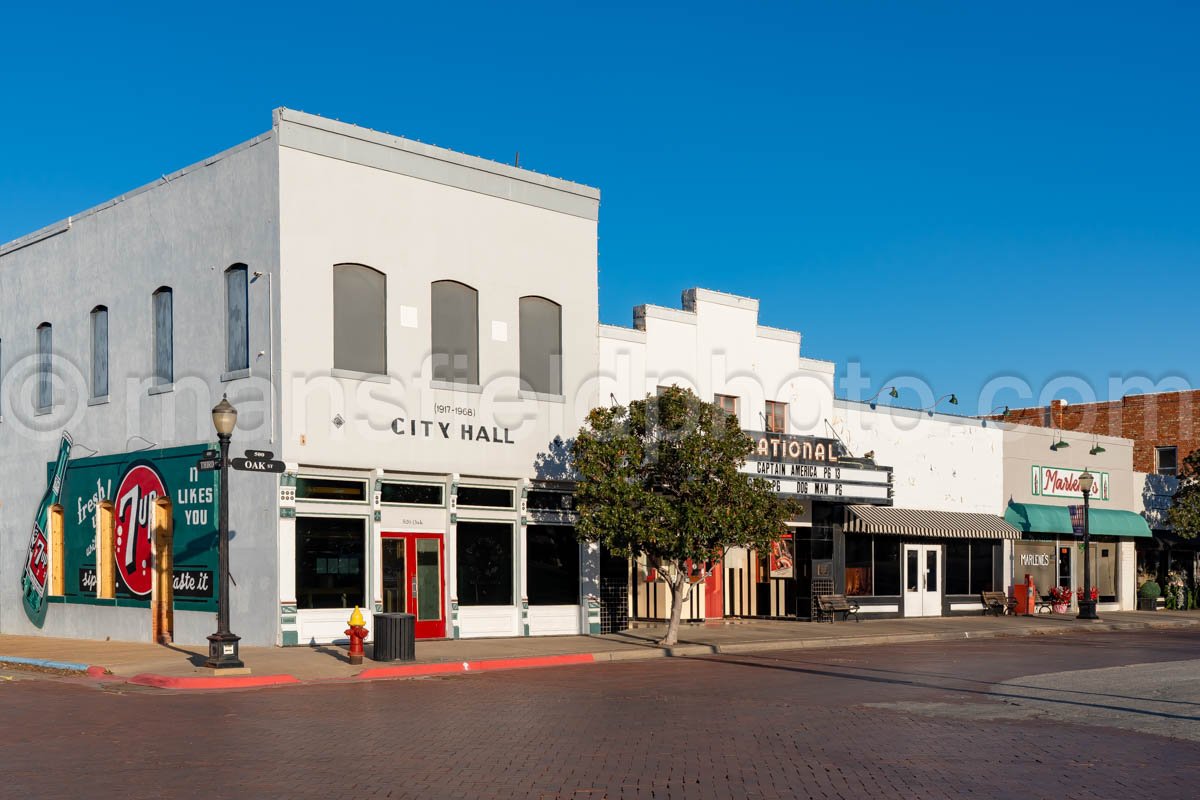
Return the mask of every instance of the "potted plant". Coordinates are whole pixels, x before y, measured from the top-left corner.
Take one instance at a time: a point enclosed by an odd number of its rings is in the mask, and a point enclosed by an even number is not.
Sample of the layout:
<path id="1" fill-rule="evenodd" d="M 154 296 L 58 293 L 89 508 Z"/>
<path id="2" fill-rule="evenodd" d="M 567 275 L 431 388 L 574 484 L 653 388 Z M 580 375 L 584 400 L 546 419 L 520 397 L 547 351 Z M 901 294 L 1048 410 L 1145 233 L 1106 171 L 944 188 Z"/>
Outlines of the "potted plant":
<path id="1" fill-rule="evenodd" d="M 1167 608 L 1173 610 L 1186 610 L 1187 606 L 1186 587 L 1184 575 L 1178 571 L 1171 571 L 1168 576 L 1168 580 L 1165 594 Z"/>
<path id="2" fill-rule="evenodd" d="M 1158 600 L 1161 596 L 1161 589 L 1156 581 L 1151 579 L 1144 582 L 1139 589 L 1138 594 L 1138 610 L 1143 611 L 1155 611 L 1157 608 Z"/>
<path id="3" fill-rule="evenodd" d="M 1053 612 L 1061 614 L 1067 613 L 1071 604 L 1072 592 L 1069 587 L 1056 586 L 1051 588 L 1050 593 Z"/>

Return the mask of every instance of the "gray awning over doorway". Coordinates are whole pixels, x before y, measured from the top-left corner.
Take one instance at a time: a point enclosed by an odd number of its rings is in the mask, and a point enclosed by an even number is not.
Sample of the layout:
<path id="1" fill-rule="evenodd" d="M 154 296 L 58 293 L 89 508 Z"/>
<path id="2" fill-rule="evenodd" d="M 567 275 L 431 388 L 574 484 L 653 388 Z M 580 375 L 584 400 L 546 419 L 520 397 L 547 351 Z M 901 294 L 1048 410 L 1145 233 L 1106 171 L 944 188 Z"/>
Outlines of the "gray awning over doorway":
<path id="1" fill-rule="evenodd" d="M 850 533 L 928 537 L 1002 539 L 1020 539 L 1021 531 L 997 515 L 962 512 L 950 512 L 865 505 L 854 505 L 847 508 L 847 519 L 844 531 Z"/>

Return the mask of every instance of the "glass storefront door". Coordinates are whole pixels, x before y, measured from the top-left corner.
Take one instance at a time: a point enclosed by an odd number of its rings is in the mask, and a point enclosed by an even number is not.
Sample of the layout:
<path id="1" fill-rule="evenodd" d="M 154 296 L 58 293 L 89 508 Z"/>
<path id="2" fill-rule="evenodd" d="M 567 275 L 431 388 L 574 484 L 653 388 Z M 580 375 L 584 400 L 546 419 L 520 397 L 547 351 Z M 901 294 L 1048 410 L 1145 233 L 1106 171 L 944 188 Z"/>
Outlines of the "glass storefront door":
<path id="1" fill-rule="evenodd" d="M 924 616 L 942 616 L 941 561 L 941 546 L 928 544 L 914 545 L 906 544 L 903 549 L 904 555 L 904 574 L 905 588 L 903 605 L 904 617 Z"/>
<path id="2" fill-rule="evenodd" d="M 383 532 L 382 538 L 381 580 L 384 613 L 413 613 L 416 617 L 415 631 L 417 639 L 444 638 L 446 629 L 443 535 L 437 534 L 395 533 Z"/>

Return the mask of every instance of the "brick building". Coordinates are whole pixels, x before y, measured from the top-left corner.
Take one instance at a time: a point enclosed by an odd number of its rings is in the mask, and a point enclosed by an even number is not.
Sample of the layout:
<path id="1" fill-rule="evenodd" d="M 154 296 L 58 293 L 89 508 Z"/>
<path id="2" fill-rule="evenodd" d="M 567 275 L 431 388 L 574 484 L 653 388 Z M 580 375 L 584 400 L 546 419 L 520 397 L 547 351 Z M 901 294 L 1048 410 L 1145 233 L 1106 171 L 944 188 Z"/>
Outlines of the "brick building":
<path id="1" fill-rule="evenodd" d="M 1134 440 L 1134 470 L 1141 473 L 1174 476 L 1186 456 L 1200 447 L 1200 390 L 1184 392 L 1168 392 L 1127 396 L 1115 401 L 1069 405 L 1065 400 L 1054 400 L 1050 406 L 1007 410 L 1004 414 L 992 417 L 1007 422 L 1122 437 Z"/>

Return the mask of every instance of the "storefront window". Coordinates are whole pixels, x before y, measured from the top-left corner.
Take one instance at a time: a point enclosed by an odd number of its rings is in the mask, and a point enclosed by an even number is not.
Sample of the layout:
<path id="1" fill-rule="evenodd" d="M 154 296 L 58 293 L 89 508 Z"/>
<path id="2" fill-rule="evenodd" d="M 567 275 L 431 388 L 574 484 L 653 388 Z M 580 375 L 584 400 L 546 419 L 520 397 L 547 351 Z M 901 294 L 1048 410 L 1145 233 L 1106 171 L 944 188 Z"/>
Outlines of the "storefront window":
<path id="1" fill-rule="evenodd" d="M 946 549 L 946 590 L 949 595 L 965 595 L 970 594 L 971 544 L 964 541 L 947 542 Z"/>
<path id="2" fill-rule="evenodd" d="M 872 567 L 872 539 L 868 536 L 847 535 L 845 542 L 846 551 L 845 562 L 845 593 L 849 596 L 870 596 L 874 593 Z"/>
<path id="3" fill-rule="evenodd" d="M 1116 559 L 1117 545 L 1112 542 L 1090 544 L 1093 578 L 1092 583 L 1098 590 L 1098 599 L 1105 602 L 1116 602 Z"/>
<path id="4" fill-rule="evenodd" d="M 361 519 L 310 517 L 298 517 L 296 521 L 296 593 L 298 609 L 347 608 L 365 605 L 365 521 Z"/>
<path id="5" fill-rule="evenodd" d="M 579 579 L 579 544 L 573 527 L 558 525 L 529 525 L 527 529 L 527 591 L 530 605 L 578 605 L 580 592 Z"/>
<path id="6" fill-rule="evenodd" d="M 321 478 L 298 477 L 296 488 L 296 497 L 301 500 L 324 501 L 339 501 L 362 502 L 366 500 L 366 482 L 359 480 L 345 480 Z"/>
<path id="7" fill-rule="evenodd" d="M 833 558 L 833 534 L 832 527 L 826 524 L 814 524 L 809 530 L 811 537 L 811 559 L 816 560 L 827 560 Z M 802 528 L 799 536 L 803 536 Z"/>
<path id="8" fill-rule="evenodd" d="M 900 563 L 899 540 L 895 537 L 883 536 L 875 537 L 850 534 L 845 537 L 845 577 L 846 595 L 851 596 L 896 596 L 900 594 Z"/>
<path id="9" fill-rule="evenodd" d="M 1037 542 L 1021 541 L 1014 544 L 1014 569 L 1013 584 L 1024 584 L 1025 574 L 1030 575 L 1040 596 L 1047 596 L 1051 588 L 1057 584 L 1057 564 L 1056 545 L 1051 542 L 1041 543 Z"/>
<path id="10" fill-rule="evenodd" d="M 457 493 L 457 502 L 458 506 L 473 507 L 501 508 L 510 509 L 514 507 L 514 490 L 506 488 L 475 486 L 460 486 Z"/>
<path id="11" fill-rule="evenodd" d="M 501 606 L 513 604 L 513 528 L 509 523 L 459 522 L 457 528 L 457 588 L 460 604 L 464 606 Z"/>
<path id="12" fill-rule="evenodd" d="M 972 595 L 987 591 L 993 591 L 994 582 L 994 565 L 995 541 L 962 541 L 949 541 L 946 546 L 946 590 L 949 595 Z"/>
<path id="13" fill-rule="evenodd" d="M 896 537 L 874 537 L 873 544 L 874 583 L 876 596 L 899 596 L 901 583 L 900 542 Z"/>
<path id="14" fill-rule="evenodd" d="M 561 512 L 570 512 L 573 508 L 573 495 L 568 492 L 548 490 L 530 490 L 527 497 L 527 509 L 534 510 Z"/>
<path id="15" fill-rule="evenodd" d="M 385 482 L 380 485 L 381 503 L 391 504 L 444 506 L 443 495 L 444 487 L 439 484 L 409 483 L 397 483 Z"/>
<path id="16" fill-rule="evenodd" d="M 996 547 L 994 542 L 971 542 L 970 594 L 995 591 L 994 564 L 994 559 Z"/>

